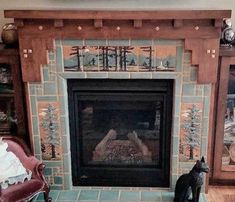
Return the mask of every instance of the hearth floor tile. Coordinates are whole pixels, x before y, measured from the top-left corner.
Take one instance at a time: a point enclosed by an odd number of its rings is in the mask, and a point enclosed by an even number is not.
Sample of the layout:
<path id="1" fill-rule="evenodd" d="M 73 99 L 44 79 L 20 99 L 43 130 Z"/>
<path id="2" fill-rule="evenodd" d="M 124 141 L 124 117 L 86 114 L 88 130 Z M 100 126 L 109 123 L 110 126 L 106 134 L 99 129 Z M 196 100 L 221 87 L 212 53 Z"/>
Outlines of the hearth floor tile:
<path id="1" fill-rule="evenodd" d="M 161 191 L 146 191 L 141 190 L 137 191 L 113 190 L 85 190 L 81 189 L 81 190 L 77 189 L 79 190 L 64 190 L 60 191 L 56 190 L 51 190 L 50 193 L 50 197 L 52 197 L 52 202 L 173 202 L 174 194 L 173 192 Z M 43 195 L 44 194 L 40 194 L 31 201 L 35 202 L 44 202 Z M 204 194 L 201 194 L 199 202 L 207 202 L 207 200 Z"/>

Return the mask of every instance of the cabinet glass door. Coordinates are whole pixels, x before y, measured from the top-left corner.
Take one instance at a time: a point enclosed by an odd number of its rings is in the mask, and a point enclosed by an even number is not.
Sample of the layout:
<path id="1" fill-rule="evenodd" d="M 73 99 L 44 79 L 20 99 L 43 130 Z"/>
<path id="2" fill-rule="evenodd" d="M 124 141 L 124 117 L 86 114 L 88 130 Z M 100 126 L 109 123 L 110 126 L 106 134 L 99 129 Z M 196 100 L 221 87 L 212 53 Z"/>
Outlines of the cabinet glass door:
<path id="1" fill-rule="evenodd" d="M 222 170 L 225 171 L 235 171 L 235 65 L 231 66 L 230 65 L 229 78 L 228 89 L 227 93 L 226 108 L 225 113 L 224 132 L 223 153 L 222 158 Z"/>

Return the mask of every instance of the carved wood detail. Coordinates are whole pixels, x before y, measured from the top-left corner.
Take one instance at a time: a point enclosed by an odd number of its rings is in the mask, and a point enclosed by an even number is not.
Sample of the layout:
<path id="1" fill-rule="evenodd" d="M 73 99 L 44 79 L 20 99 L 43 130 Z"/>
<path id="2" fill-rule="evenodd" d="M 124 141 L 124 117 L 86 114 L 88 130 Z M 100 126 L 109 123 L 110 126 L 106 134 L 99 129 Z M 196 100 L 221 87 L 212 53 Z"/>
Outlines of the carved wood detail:
<path id="1" fill-rule="evenodd" d="M 55 39 L 149 39 L 180 39 L 185 40 L 185 50 L 192 50 L 192 65 L 198 65 L 198 83 L 215 83 L 216 81 L 219 45 L 219 40 L 221 31 L 220 26 L 222 19 L 231 16 L 231 11 L 227 10 L 207 11 L 198 10 L 190 11 L 175 10 L 169 11 L 166 11 L 26 11 L 6 11 L 4 16 L 14 18 L 19 30 L 20 51 L 23 77 L 23 81 L 28 82 L 40 82 L 41 78 L 40 71 L 40 67 L 47 63 L 47 51 L 55 49 L 53 44 Z"/>
<path id="2" fill-rule="evenodd" d="M 199 84 L 203 84 L 214 83 L 217 81 L 218 61 L 219 51 L 219 39 L 206 39 L 208 40 L 202 39 L 186 39 L 185 42 L 185 49 L 188 50 L 192 51 L 192 57 L 191 61 L 192 65 L 198 65 L 197 81 Z"/>

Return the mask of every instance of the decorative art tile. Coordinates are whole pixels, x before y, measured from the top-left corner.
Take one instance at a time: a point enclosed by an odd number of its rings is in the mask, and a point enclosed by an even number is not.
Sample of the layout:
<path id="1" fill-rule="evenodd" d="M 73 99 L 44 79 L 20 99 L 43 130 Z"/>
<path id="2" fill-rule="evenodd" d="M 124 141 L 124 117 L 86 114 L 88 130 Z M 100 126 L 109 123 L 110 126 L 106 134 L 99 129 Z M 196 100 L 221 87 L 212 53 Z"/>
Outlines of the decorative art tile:
<path id="1" fill-rule="evenodd" d="M 180 161 L 195 161 L 195 159 L 199 159 L 200 157 L 201 138 L 201 134 L 202 110 L 203 104 L 201 103 L 182 103 L 181 108 L 181 119 L 180 140 L 179 148 L 180 156 Z"/>
<path id="2" fill-rule="evenodd" d="M 39 124 L 40 130 L 41 148 L 42 156 L 43 160 L 60 160 L 62 151 L 61 146 L 60 130 L 59 125 L 59 103 L 57 102 L 39 102 L 38 105 Z"/>

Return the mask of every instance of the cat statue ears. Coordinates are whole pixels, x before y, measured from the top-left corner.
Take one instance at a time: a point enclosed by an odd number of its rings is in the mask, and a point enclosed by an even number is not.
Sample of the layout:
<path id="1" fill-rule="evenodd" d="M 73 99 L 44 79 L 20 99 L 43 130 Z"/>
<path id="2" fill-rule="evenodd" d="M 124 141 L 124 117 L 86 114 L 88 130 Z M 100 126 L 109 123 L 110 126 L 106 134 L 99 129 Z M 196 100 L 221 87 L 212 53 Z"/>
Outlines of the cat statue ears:
<path id="1" fill-rule="evenodd" d="M 204 162 L 205 163 L 204 155 L 203 157 L 202 155 L 201 162 Z"/>

